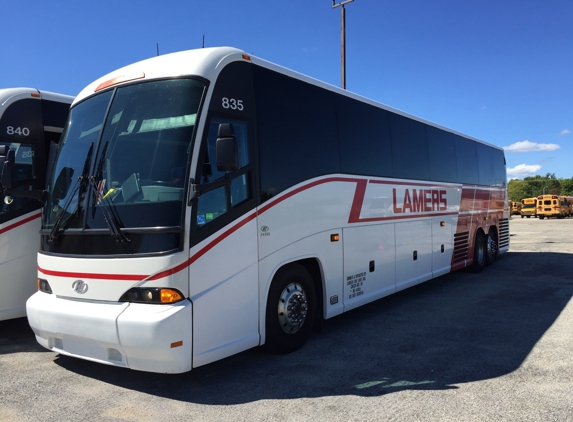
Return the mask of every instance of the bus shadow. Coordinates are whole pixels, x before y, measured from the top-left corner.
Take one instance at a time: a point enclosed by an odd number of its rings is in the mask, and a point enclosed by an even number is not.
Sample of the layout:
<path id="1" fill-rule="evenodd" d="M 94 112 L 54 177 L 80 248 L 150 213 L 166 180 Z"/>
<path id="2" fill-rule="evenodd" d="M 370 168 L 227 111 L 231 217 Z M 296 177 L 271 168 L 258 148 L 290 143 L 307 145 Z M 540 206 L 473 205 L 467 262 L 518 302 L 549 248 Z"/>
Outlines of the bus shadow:
<path id="1" fill-rule="evenodd" d="M 26 317 L 15 319 L 0 321 L 0 355 L 22 352 L 37 352 L 48 351 L 39 345 L 36 340 L 33 332 L 29 325 Z"/>
<path id="2" fill-rule="evenodd" d="M 459 272 L 447 275 L 383 299 L 327 321 L 322 332 L 316 332 L 302 349 L 289 355 L 271 355 L 257 348 L 179 375 L 152 374 L 105 366 L 63 356 L 56 357 L 56 363 L 65 369 L 108 383 L 141 392 L 180 401 L 211 405 L 238 404 L 270 399 L 308 398 L 340 395 L 377 396 L 405 390 L 432 390 L 455 389 L 456 385 L 507 375 L 518 368 L 573 296 L 573 282 L 568 275 L 573 273 L 573 261 L 570 255 L 551 253 L 510 253 L 479 274 Z M 542 262 L 546 271 L 541 275 L 537 270 Z"/>

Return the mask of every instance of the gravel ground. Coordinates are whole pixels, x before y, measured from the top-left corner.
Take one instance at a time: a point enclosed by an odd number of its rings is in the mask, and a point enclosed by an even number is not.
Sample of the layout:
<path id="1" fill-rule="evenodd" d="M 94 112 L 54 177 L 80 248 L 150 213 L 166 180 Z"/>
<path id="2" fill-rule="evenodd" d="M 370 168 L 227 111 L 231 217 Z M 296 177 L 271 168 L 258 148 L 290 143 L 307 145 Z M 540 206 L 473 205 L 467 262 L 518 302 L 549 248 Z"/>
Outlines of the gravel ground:
<path id="1" fill-rule="evenodd" d="M 510 221 L 511 251 L 480 274 L 459 272 L 447 275 L 383 299 L 325 322 L 321 331 L 316 331 L 302 350 L 286 356 L 270 355 L 259 349 L 254 349 L 181 375 L 158 375 L 111 367 L 58 355 L 38 346 L 25 319 L 0 322 L 0 421 L 155 421 L 159 420 L 180 421 L 314 421 L 569 421 L 573 420 L 573 240 L 573 219 L 558 220 L 514 219 Z"/>

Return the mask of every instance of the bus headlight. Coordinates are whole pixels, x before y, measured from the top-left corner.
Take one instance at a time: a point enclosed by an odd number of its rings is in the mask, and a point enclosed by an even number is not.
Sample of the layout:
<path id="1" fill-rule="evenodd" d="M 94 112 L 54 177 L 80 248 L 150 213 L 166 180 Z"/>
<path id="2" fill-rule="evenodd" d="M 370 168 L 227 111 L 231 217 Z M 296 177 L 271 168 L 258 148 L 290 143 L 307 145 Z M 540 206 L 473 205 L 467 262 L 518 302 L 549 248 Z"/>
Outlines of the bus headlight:
<path id="1" fill-rule="evenodd" d="M 133 288 L 128 291 L 120 298 L 120 302 L 144 303 L 155 304 L 172 304 L 184 300 L 183 295 L 178 290 L 170 288 Z"/>

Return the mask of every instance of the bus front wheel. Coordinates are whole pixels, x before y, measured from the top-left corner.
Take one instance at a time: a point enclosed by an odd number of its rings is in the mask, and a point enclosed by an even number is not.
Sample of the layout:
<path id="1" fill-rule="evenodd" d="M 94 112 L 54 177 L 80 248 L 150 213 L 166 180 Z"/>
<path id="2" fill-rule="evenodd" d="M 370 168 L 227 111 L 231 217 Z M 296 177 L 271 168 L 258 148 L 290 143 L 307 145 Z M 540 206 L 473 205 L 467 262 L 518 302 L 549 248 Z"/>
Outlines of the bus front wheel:
<path id="1" fill-rule="evenodd" d="M 486 242 L 484 234 L 481 231 L 477 231 L 475 238 L 473 258 L 473 262 L 469 269 L 471 272 L 478 273 L 482 271 L 486 264 Z"/>
<path id="2" fill-rule="evenodd" d="M 266 332 L 265 349 L 275 353 L 289 353 L 301 348 L 308 338 L 313 328 L 317 305 L 315 288 L 313 280 L 306 268 L 299 264 L 295 263 L 279 269 L 271 284 L 267 300 L 266 317 Z"/>

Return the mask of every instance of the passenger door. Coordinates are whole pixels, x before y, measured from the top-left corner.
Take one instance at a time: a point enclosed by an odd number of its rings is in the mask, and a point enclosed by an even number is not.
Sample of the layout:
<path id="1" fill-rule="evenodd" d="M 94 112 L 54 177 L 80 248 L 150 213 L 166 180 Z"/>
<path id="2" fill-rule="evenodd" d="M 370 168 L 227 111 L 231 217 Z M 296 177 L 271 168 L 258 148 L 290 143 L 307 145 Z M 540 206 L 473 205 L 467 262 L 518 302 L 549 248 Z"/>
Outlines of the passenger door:
<path id="1" fill-rule="evenodd" d="M 196 181 L 197 189 L 204 190 L 193 202 L 192 246 L 190 252 L 190 298 L 193 305 L 193 368 L 259 345 L 259 340 L 257 220 L 254 213 L 255 203 L 253 190 L 254 182 L 251 122 L 247 120 L 238 120 L 211 115 L 200 154 L 204 158 Z M 218 128 L 221 123 L 231 123 L 237 142 L 240 168 L 227 175 L 216 168 L 216 143 Z M 230 178 L 230 184 L 212 187 L 226 178 Z"/>

